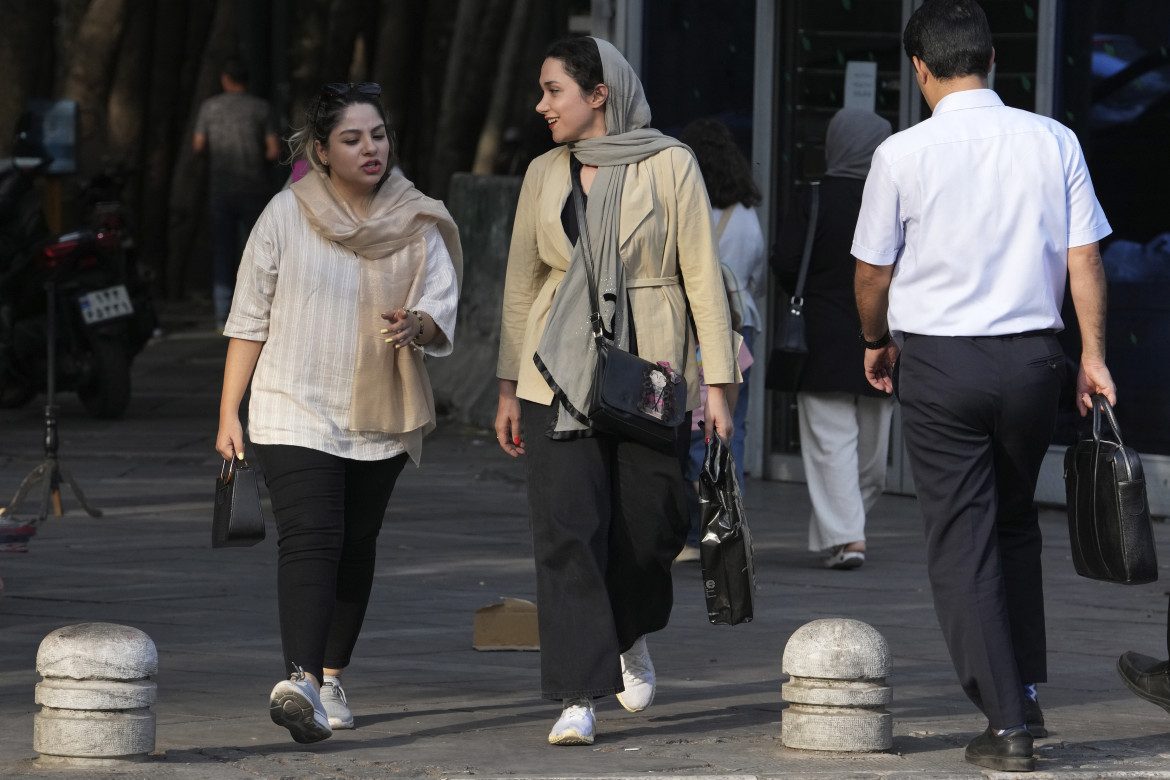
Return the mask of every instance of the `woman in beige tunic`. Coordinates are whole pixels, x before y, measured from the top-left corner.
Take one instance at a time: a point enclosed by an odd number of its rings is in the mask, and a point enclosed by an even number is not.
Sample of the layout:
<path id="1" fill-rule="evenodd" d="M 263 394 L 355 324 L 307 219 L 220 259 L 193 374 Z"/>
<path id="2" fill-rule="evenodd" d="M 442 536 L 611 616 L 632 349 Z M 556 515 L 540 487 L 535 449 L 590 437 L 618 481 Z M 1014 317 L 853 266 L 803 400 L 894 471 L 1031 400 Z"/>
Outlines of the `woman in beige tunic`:
<path id="1" fill-rule="evenodd" d="M 294 158 L 307 157 L 313 170 L 271 200 L 252 232 L 242 260 L 225 335 L 229 337 L 216 450 L 226 459 L 245 456 L 239 406 L 251 378 L 248 435 L 269 487 L 278 535 L 278 602 L 286 678 L 275 684 L 269 699 L 270 717 L 302 744 L 325 739 L 336 729 L 354 728 L 354 719 L 340 682 L 359 635 L 372 586 L 377 538 L 392 490 L 408 458 L 419 462 L 422 438 L 435 426 L 435 408 L 421 353 L 439 356 L 452 352 L 462 263 L 458 232 L 443 205 L 423 195 L 392 169 L 390 138 L 378 84 L 326 84 L 308 116 L 305 128 L 293 137 Z"/>
<path id="2" fill-rule="evenodd" d="M 548 737 L 553 745 L 586 745 L 594 742 L 594 699 L 613 693 L 628 711 L 641 711 L 653 700 L 656 679 L 644 636 L 667 625 L 673 600 L 670 566 L 685 542 L 687 523 L 679 456 L 593 431 L 584 412 L 596 358 L 589 321 L 591 309 L 579 231 L 588 228 L 603 323 L 616 346 L 683 373 L 688 381 L 688 410 L 698 406 L 698 384 L 688 306 L 703 346 L 704 371 L 711 388 L 706 405 L 707 435 L 732 436 L 732 422 L 724 396 L 725 386 L 739 379 L 709 206 L 697 163 L 686 146 L 649 128 L 650 112 L 637 76 L 611 43 L 583 36 L 554 43 L 539 74 L 542 99 L 536 107 L 560 146 L 533 161 L 525 176 L 514 225 L 505 288 L 498 367 L 500 394 L 496 430 L 500 445 L 510 456 L 526 455 L 536 568 L 543 697 L 563 701 L 563 710 Z M 586 226 L 578 226 L 571 193 L 575 177 L 587 199 Z M 682 424 L 678 439 L 685 452 L 690 419 Z"/>

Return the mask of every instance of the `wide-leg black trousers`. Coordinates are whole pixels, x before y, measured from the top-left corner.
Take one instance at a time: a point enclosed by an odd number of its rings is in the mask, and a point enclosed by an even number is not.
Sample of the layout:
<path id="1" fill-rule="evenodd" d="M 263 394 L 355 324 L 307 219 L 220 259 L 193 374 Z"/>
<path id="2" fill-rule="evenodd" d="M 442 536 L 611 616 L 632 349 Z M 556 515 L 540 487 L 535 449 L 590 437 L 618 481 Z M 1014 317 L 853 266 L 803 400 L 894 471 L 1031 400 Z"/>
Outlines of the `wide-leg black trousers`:
<path id="1" fill-rule="evenodd" d="M 254 444 L 270 495 L 278 533 L 278 605 L 286 675 L 294 664 L 321 680 L 324 668 L 342 669 L 348 666 L 363 623 L 373 582 L 377 539 L 394 485 L 406 462 L 407 454 L 376 461 L 352 460 L 297 446 Z"/>
<path id="2" fill-rule="evenodd" d="M 632 442 L 622 442 L 603 435 L 571 440 L 553 440 L 544 434 L 555 421 L 556 407 L 521 401 L 521 412 L 525 435 L 529 502 L 536 568 L 542 697 L 553 699 L 606 695 L 623 691 L 619 657 L 640 636 L 666 627 L 674 600 L 670 565 L 685 543 L 688 527 L 679 455 L 662 453 Z M 680 447 L 688 442 L 689 417 L 680 433 Z"/>
<path id="3" fill-rule="evenodd" d="M 907 335 L 900 355 L 896 381 L 906 443 L 925 524 L 928 569 L 936 612 L 961 685 L 995 728 L 1009 728 L 1025 723 L 1023 684 L 1047 681 L 1041 561 L 1042 538 L 1033 497 L 1040 468 L 1051 439 L 1064 372 L 1064 355 L 1055 337 L 1045 334 L 1024 334 L 1019 336 L 966 338 Z"/>

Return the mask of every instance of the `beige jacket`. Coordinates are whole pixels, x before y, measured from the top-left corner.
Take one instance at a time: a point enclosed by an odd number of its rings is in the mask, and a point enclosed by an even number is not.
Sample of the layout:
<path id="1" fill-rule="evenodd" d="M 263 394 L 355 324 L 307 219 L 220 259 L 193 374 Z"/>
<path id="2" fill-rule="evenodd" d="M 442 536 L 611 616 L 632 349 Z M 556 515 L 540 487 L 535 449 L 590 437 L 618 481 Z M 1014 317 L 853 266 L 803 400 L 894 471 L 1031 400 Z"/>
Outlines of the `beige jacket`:
<path id="1" fill-rule="evenodd" d="M 709 204 L 698 166 L 689 150 L 675 146 L 629 167 L 625 178 L 620 225 L 620 247 L 640 357 L 654 362 L 667 361 L 676 369 L 685 363 L 689 409 L 699 406 L 698 368 L 679 274 L 680 270 L 698 333 L 706 382 L 716 384 L 740 381 Z M 518 382 L 517 397 L 549 405 L 554 395 L 533 362 L 554 297 L 570 261 L 573 250 L 562 226 L 561 212 L 571 193 L 568 149 L 560 146 L 534 160 L 526 173 L 519 199 L 512 237 L 505 285 L 497 377 Z"/>

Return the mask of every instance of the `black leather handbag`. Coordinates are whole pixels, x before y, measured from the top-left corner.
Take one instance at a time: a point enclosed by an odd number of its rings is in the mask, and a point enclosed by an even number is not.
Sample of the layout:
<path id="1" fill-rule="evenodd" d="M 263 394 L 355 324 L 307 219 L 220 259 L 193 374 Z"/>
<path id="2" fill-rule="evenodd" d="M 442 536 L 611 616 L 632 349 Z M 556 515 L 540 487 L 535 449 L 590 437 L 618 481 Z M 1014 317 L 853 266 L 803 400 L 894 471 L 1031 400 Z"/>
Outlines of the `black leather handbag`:
<path id="1" fill-rule="evenodd" d="M 661 364 L 653 363 L 615 346 L 605 338 L 602 330 L 583 200 L 579 181 L 573 176 L 573 191 L 579 236 L 584 252 L 592 310 L 593 333 L 597 351 L 597 360 L 587 411 L 591 427 L 600 432 L 626 440 L 634 441 L 667 453 L 675 452 L 678 433 L 686 413 L 687 385 L 683 374 Z"/>
<path id="2" fill-rule="evenodd" d="M 216 484 L 215 502 L 212 531 L 212 548 L 251 546 L 265 539 L 265 524 L 261 506 L 256 471 L 243 460 L 225 460 Z"/>
<path id="3" fill-rule="evenodd" d="M 751 538 L 731 451 L 719 436 L 713 436 L 708 443 L 699 479 L 700 525 L 700 559 L 709 623 L 732 625 L 753 620 L 754 613 L 755 581 Z"/>
<path id="4" fill-rule="evenodd" d="M 1140 584 L 1155 581 L 1158 577 L 1156 556 L 1143 469 L 1138 453 L 1122 443 L 1120 430 L 1112 408 L 1105 395 L 1094 395 L 1091 437 L 1084 437 L 1066 450 L 1064 470 L 1071 549 L 1075 572 L 1084 577 L 1123 584 Z"/>
<path id="5" fill-rule="evenodd" d="M 804 302 L 803 293 L 812 251 L 819 209 L 819 181 L 810 184 L 812 201 L 800 268 L 796 287 L 785 308 L 778 316 L 772 347 L 766 369 L 765 385 L 769 389 L 787 392 L 796 392 L 799 388 L 808 352 L 805 324 L 803 313 Z"/>

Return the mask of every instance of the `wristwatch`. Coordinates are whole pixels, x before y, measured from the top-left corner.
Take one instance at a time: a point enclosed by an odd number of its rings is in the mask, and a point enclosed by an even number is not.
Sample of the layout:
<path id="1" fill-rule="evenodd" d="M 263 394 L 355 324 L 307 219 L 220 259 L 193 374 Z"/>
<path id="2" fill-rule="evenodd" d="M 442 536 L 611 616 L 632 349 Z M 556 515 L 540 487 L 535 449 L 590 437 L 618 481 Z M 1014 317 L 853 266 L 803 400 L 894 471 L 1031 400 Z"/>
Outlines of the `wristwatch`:
<path id="1" fill-rule="evenodd" d="M 891 334 L 888 329 L 880 338 L 875 341 L 869 341 L 865 338 L 864 329 L 859 332 L 859 337 L 861 341 L 867 349 L 874 350 L 881 349 L 888 345 L 892 339 Z"/>

